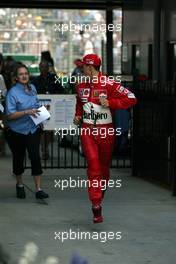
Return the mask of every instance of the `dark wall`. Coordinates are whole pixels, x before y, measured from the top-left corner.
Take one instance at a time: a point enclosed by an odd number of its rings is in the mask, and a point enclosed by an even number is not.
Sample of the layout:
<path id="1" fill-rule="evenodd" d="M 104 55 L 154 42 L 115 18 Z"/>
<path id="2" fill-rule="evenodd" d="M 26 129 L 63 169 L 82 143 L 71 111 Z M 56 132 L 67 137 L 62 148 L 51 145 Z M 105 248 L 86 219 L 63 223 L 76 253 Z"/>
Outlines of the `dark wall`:
<path id="1" fill-rule="evenodd" d="M 141 74 L 145 74 L 154 80 L 160 80 L 163 82 L 170 80 L 174 78 L 174 71 L 176 77 L 176 57 L 174 60 L 173 56 L 176 56 L 176 47 L 170 47 L 170 42 L 176 42 L 176 0 L 165 0 L 161 1 L 157 0 L 143 0 L 143 4 L 139 8 L 135 8 L 124 6 L 123 42 L 124 44 L 123 52 L 125 53 L 123 56 L 122 67 L 124 72 L 129 74 L 137 71 Z M 168 74 L 171 70 L 173 74 Z M 172 66 L 172 70 L 168 68 Z"/>

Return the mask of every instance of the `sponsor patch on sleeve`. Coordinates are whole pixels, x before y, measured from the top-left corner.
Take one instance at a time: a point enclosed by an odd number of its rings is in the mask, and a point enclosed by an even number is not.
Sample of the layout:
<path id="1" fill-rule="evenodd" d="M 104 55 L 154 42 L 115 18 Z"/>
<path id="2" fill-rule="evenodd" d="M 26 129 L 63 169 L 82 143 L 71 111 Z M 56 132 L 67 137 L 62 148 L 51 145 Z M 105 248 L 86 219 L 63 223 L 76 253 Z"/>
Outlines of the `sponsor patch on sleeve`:
<path id="1" fill-rule="evenodd" d="M 126 89 L 122 86 L 120 86 L 119 88 L 119 86 L 115 89 L 120 93 L 121 93 Z"/>
<path id="2" fill-rule="evenodd" d="M 135 98 L 135 95 L 133 93 L 129 92 L 127 95 L 127 97 L 131 99 Z"/>

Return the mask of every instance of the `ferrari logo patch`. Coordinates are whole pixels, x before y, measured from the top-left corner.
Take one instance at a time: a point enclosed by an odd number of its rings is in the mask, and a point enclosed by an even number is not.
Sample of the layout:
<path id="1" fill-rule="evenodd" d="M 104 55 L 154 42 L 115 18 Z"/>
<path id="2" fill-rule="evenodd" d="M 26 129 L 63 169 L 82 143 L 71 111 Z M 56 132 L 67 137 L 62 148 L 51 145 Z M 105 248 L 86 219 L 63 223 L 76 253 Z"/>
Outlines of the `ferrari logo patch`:
<path id="1" fill-rule="evenodd" d="M 99 91 L 93 91 L 93 97 L 99 97 Z"/>

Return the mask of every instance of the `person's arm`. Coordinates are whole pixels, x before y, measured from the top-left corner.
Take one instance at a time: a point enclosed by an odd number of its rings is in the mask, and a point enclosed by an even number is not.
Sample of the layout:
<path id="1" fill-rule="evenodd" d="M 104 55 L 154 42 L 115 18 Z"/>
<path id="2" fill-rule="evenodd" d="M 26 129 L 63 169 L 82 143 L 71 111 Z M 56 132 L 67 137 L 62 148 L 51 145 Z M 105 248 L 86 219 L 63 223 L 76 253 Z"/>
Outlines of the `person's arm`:
<path id="1" fill-rule="evenodd" d="M 134 94 L 130 91 L 119 84 L 115 83 L 110 88 L 108 104 L 109 107 L 114 110 L 121 109 L 126 109 L 131 107 L 137 103 L 137 100 Z"/>
<path id="2" fill-rule="evenodd" d="M 29 110 L 19 111 L 6 115 L 6 119 L 9 120 L 15 120 L 22 117 L 26 115 L 32 115 L 34 117 L 38 116 L 36 115 L 41 111 L 37 109 L 27 109 Z"/>
<path id="3" fill-rule="evenodd" d="M 5 108 L 6 120 L 15 120 L 20 118 L 26 115 L 31 115 L 35 117 L 41 111 L 37 109 L 29 109 L 21 111 L 17 111 L 17 100 L 14 94 L 10 91 L 7 94 L 5 104 Z"/>
<path id="4" fill-rule="evenodd" d="M 77 86 L 77 90 L 76 103 L 76 107 L 74 120 L 74 124 L 78 125 L 79 124 L 83 114 L 83 108 L 82 103 L 79 97 L 79 90 Z"/>

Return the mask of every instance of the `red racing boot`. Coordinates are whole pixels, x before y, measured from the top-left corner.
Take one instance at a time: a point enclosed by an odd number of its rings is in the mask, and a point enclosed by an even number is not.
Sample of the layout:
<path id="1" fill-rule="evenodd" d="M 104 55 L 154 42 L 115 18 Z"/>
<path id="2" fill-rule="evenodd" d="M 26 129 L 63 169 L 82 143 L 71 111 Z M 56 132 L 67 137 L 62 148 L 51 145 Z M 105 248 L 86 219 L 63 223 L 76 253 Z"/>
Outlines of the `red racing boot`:
<path id="1" fill-rule="evenodd" d="M 99 223 L 103 222 L 102 209 L 101 205 L 95 205 L 97 206 L 92 206 L 93 218 L 93 222 L 95 223 Z"/>

